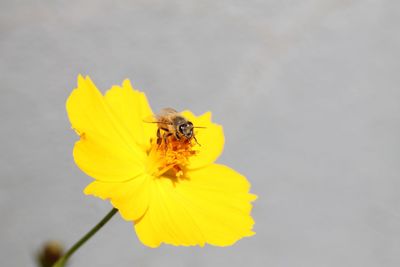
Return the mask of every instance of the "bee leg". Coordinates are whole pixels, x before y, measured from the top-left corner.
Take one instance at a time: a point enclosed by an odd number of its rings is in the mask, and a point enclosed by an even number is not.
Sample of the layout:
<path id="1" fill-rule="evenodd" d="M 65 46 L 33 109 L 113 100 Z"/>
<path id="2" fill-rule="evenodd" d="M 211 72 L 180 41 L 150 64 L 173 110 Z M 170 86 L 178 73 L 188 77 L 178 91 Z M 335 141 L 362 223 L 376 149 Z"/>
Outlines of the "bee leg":
<path id="1" fill-rule="evenodd" d="M 175 136 L 177 140 L 180 140 L 180 137 L 177 131 L 175 135 Z"/>
<path id="2" fill-rule="evenodd" d="M 167 152 L 168 148 L 168 137 L 173 135 L 172 133 L 168 132 L 164 134 L 163 137 L 164 142 L 165 146 L 165 153 Z"/>
<path id="3" fill-rule="evenodd" d="M 159 145 L 160 146 L 162 142 L 161 133 L 160 128 L 158 128 L 157 131 L 157 145 Z"/>
<path id="4" fill-rule="evenodd" d="M 166 132 L 163 136 L 164 143 L 166 148 L 167 148 L 168 142 L 167 137 L 168 139 L 168 135 Z"/>
<path id="5" fill-rule="evenodd" d="M 157 134 L 157 138 L 158 136 L 157 143 L 159 145 L 161 145 L 163 139 L 164 141 L 165 143 L 166 141 L 165 142 L 166 138 L 166 134 L 170 132 L 169 131 L 167 128 L 160 127 L 159 129 L 158 127 Z M 162 137 L 161 135 L 161 131 L 162 129 L 164 133 Z"/>

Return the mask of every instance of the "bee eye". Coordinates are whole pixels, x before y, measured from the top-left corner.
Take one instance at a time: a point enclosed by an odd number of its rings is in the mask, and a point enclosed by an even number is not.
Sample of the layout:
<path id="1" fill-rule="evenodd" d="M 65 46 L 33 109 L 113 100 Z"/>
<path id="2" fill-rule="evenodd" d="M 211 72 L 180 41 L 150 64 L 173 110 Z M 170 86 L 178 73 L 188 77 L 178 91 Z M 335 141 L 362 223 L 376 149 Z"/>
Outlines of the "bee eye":
<path id="1" fill-rule="evenodd" d="M 179 131 L 182 133 L 184 133 L 185 127 L 186 129 L 186 124 L 181 124 L 179 127 Z"/>

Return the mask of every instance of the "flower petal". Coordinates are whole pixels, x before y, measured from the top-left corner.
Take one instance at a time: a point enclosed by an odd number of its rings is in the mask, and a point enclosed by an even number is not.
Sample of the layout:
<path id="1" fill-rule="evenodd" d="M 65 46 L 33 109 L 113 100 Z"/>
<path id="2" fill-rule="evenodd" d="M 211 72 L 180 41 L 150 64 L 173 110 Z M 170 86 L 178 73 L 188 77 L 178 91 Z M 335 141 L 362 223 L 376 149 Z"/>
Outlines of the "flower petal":
<path id="1" fill-rule="evenodd" d="M 222 126 L 212 122 L 211 119 L 211 112 L 207 112 L 199 116 L 195 116 L 194 114 L 189 111 L 183 111 L 182 114 L 184 117 L 193 123 L 195 127 L 206 127 L 204 128 L 199 128 L 195 129 L 195 137 L 200 145 L 196 144 L 192 149 L 199 151 L 196 155 L 190 158 L 188 168 L 193 169 L 201 167 L 206 166 L 215 162 L 215 161 L 223 151 L 224 143 L 224 135 Z"/>
<path id="2" fill-rule="evenodd" d="M 187 210 L 187 206 L 182 203 L 178 195 L 171 192 L 173 186 L 170 180 L 157 178 L 153 181 L 150 200 L 148 209 L 146 213 L 141 219 L 137 220 L 135 226 L 138 237 L 141 241 L 141 242 L 150 247 L 157 247 L 163 242 L 168 244 L 185 246 L 194 245 L 204 245 L 205 240 L 200 231 L 200 230 L 192 216 L 191 212 Z"/>
<path id="3" fill-rule="evenodd" d="M 80 140 L 75 145 L 73 154 L 76 164 L 87 174 L 92 177 L 101 181 L 121 181 L 128 180 L 144 172 L 144 159 L 147 155 L 136 145 L 134 140 L 120 124 L 117 120 L 102 96 L 88 76 L 85 80 L 82 76 L 78 76 L 78 87 L 71 94 L 67 101 L 66 106 L 67 112 L 72 126 L 80 136 Z"/>
<path id="4" fill-rule="evenodd" d="M 143 122 L 146 118 L 151 117 L 153 113 L 144 93 L 137 90 L 133 89 L 129 80 L 125 80 L 122 85 L 122 87 L 118 86 L 114 86 L 106 93 L 105 98 L 106 101 L 115 115 L 123 126 L 128 132 L 131 137 L 136 140 L 137 144 L 141 146 L 143 150 L 147 150 L 150 143 L 150 138 L 155 136 L 157 129 L 156 124 L 148 123 Z"/>
<path id="5" fill-rule="evenodd" d="M 85 188 L 84 193 L 90 195 L 96 196 L 104 200 L 106 199 L 110 199 L 113 206 L 118 209 L 123 218 L 128 221 L 136 220 L 143 216 L 148 207 L 149 201 L 149 194 L 150 190 L 149 183 L 151 177 L 147 175 L 142 175 L 125 182 L 119 182 L 115 183 L 94 181 Z"/>
<path id="6" fill-rule="evenodd" d="M 257 198 L 248 192 L 250 185 L 244 176 L 225 166 L 214 164 L 207 167 L 194 170 L 187 173 L 186 179 L 175 181 L 166 177 L 153 180 L 151 197 L 148 210 L 142 218 L 136 221 L 135 228 L 139 238 L 146 246 L 156 247 L 163 243 L 188 246 L 193 245 L 198 245 L 202 246 L 207 243 L 217 246 L 226 246 L 231 245 L 243 237 L 254 235 L 252 229 L 254 222 L 250 215 L 252 206 L 250 202 Z"/>

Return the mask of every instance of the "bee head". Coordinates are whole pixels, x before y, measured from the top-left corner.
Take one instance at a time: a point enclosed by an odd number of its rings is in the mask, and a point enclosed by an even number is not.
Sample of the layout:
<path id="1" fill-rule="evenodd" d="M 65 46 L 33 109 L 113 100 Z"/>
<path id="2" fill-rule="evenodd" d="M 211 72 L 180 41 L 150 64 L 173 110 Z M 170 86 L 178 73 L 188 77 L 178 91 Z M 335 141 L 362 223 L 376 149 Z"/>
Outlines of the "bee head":
<path id="1" fill-rule="evenodd" d="M 179 125 L 178 130 L 180 133 L 188 139 L 190 139 L 193 135 L 193 126 L 192 122 L 188 121 L 188 122 L 183 123 Z"/>

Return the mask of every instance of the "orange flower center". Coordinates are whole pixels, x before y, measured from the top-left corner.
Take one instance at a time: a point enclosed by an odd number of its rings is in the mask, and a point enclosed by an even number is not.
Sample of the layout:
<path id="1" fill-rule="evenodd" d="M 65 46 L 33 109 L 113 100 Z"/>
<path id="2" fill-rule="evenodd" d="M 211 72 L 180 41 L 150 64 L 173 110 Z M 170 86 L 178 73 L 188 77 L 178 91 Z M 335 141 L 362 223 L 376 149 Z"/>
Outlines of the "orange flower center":
<path id="1" fill-rule="evenodd" d="M 191 141 L 186 139 L 177 140 L 174 136 L 171 136 L 162 141 L 161 144 L 158 144 L 156 139 L 150 139 L 151 147 L 148 153 L 149 158 L 148 170 L 153 176 L 158 177 L 164 175 L 171 176 L 177 178 L 181 178 L 184 174 L 185 167 L 189 162 L 189 158 L 197 153 L 192 149 L 193 145 Z"/>

